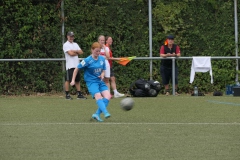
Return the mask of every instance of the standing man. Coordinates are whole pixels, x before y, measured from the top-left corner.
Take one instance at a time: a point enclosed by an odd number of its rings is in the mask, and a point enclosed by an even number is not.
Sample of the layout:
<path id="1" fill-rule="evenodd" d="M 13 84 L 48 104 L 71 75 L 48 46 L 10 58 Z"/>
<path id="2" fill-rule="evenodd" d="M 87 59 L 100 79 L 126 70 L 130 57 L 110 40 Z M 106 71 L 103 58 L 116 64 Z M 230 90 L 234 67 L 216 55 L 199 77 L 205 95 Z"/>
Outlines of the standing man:
<path id="1" fill-rule="evenodd" d="M 179 57 L 181 56 L 180 52 L 180 48 L 178 45 L 174 44 L 174 36 L 172 35 L 168 35 L 164 45 L 161 46 L 160 51 L 160 57 L 166 58 L 167 57 Z M 169 83 L 171 78 L 172 81 L 172 59 L 163 59 L 161 60 L 160 73 L 162 77 L 162 82 L 165 87 L 165 93 L 168 97 L 170 91 L 169 88 Z M 175 95 L 179 95 L 177 91 L 178 83 L 178 69 L 176 61 L 175 62 Z"/>
<path id="2" fill-rule="evenodd" d="M 70 30 L 67 34 L 67 40 L 63 45 L 63 50 L 65 55 L 66 63 L 66 69 L 65 86 L 66 99 L 69 100 L 71 100 L 72 99 L 69 93 L 69 88 L 70 82 L 72 79 L 73 72 L 76 67 L 78 66 L 79 62 L 78 55 L 83 54 L 83 52 L 77 43 L 73 42 L 74 40 L 74 33 L 71 31 Z M 84 97 L 81 91 L 80 84 L 80 76 L 79 72 L 78 72 L 75 79 L 75 86 L 77 90 L 77 99 L 86 99 L 88 98 Z"/>

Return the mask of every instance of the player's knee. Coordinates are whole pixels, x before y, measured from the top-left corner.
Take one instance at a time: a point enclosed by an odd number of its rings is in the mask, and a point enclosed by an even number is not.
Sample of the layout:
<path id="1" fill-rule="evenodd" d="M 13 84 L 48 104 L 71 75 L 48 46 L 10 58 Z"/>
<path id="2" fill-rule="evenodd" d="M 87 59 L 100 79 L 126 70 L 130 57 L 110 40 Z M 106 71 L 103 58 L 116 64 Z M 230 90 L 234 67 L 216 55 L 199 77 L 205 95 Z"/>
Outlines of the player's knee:
<path id="1" fill-rule="evenodd" d="M 111 95 L 109 91 L 107 90 L 102 92 L 103 97 L 109 100 L 111 99 Z"/>
<path id="2" fill-rule="evenodd" d="M 96 93 L 94 96 L 96 100 L 102 99 L 103 98 L 101 94 L 100 93 Z"/>
<path id="3" fill-rule="evenodd" d="M 103 97 L 109 100 L 111 99 L 111 95 L 109 94 L 107 95 L 106 95 Z"/>

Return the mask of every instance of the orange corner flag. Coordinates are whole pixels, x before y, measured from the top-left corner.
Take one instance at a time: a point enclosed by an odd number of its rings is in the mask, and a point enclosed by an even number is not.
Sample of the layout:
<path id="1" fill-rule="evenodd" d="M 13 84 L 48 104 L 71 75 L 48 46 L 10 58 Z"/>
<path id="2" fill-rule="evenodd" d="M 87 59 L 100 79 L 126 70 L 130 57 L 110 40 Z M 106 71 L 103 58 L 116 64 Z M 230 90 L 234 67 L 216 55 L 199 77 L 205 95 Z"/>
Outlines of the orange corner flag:
<path id="1" fill-rule="evenodd" d="M 116 61 L 117 63 L 122 65 L 125 66 L 133 59 L 137 57 L 135 56 L 131 56 L 133 57 L 123 57 L 119 59 L 121 60 Z"/>

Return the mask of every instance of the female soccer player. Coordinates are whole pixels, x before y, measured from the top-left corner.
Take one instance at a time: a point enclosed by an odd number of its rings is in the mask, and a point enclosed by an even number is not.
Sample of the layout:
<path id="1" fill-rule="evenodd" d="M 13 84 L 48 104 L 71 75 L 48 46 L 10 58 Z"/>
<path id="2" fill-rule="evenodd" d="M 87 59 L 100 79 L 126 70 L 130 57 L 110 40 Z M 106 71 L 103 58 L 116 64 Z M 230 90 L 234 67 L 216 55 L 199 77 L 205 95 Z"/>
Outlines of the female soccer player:
<path id="1" fill-rule="evenodd" d="M 75 84 L 75 78 L 79 69 L 83 69 L 84 71 L 84 79 L 91 95 L 95 98 L 98 108 L 96 112 L 92 116 L 92 118 L 99 122 L 100 122 L 104 121 L 100 118 L 100 114 L 103 113 L 105 118 L 109 118 L 110 114 L 107 109 L 108 104 L 111 97 L 110 93 L 107 86 L 106 85 L 103 81 L 106 68 L 105 61 L 105 57 L 104 57 L 100 55 L 101 46 L 98 42 L 94 42 L 91 47 L 91 50 L 92 54 L 83 60 L 78 64 L 77 68 L 75 68 L 72 78 L 72 80 L 70 84 L 73 85 Z"/>

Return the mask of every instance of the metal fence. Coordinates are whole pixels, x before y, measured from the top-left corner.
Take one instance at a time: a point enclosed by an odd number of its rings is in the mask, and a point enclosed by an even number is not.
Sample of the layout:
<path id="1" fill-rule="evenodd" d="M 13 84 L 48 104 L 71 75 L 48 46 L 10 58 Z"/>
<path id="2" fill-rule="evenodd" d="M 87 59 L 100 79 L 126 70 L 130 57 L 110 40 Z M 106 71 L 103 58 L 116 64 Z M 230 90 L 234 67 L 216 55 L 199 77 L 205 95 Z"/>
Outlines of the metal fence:
<path id="1" fill-rule="evenodd" d="M 161 57 L 137 57 L 132 60 L 150 60 L 150 79 L 152 79 L 152 60 L 170 59 L 172 59 L 172 78 L 172 92 L 174 96 L 175 94 L 175 61 L 178 60 L 190 60 L 194 57 L 169 57 L 165 58 Z M 65 58 L 41 58 L 37 59 L 0 59 L 0 62 L 15 61 L 65 61 Z M 217 56 L 215 57 L 211 57 L 211 59 L 221 60 L 224 59 L 236 59 L 236 64 L 238 64 L 238 59 L 240 59 L 240 57 L 239 56 L 235 56 L 229 57 L 231 56 L 225 57 L 221 56 Z M 237 65 L 236 68 L 236 80 L 235 78 L 236 84 L 238 81 L 238 74 L 239 66 Z M 83 58 L 79 58 L 79 60 L 85 59 Z"/>

